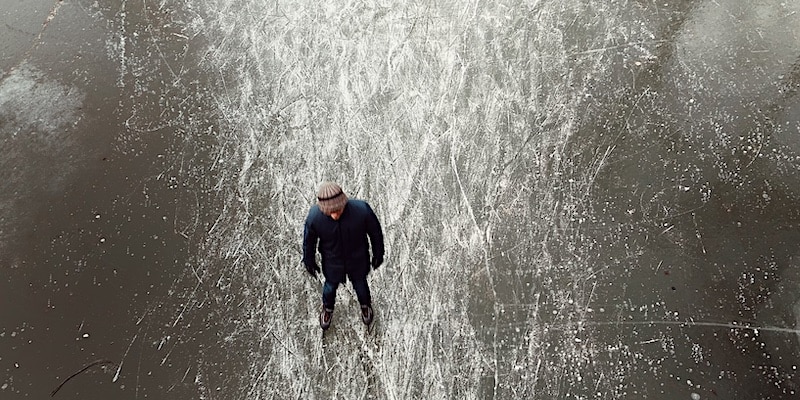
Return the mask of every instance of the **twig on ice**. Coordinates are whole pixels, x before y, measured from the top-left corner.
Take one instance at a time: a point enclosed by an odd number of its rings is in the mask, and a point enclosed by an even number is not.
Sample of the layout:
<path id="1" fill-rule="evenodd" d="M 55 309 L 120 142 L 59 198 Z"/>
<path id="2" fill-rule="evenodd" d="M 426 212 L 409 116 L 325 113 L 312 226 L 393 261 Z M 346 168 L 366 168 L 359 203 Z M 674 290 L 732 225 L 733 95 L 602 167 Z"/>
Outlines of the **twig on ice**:
<path id="1" fill-rule="evenodd" d="M 70 380 L 80 374 L 86 371 L 92 367 L 96 365 L 117 365 L 113 361 L 101 359 L 102 360 L 97 360 L 92 362 L 88 364 L 78 371 L 68 377 L 51 392 L 50 396 L 52 397 Z"/>

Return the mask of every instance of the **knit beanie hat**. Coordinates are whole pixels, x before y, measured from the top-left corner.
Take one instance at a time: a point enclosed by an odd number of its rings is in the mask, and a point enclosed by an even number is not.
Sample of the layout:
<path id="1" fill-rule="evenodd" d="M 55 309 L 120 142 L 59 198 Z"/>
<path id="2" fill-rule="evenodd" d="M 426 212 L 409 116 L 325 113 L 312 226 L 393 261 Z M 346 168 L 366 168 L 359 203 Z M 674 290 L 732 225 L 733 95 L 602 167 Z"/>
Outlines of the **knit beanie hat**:
<path id="1" fill-rule="evenodd" d="M 327 214 L 334 211 L 343 209 L 348 199 L 342 189 L 338 184 L 331 182 L 325 182 L 320 185 L 317 195 L 318 203 L 319 207 L 323 213 Z"/>

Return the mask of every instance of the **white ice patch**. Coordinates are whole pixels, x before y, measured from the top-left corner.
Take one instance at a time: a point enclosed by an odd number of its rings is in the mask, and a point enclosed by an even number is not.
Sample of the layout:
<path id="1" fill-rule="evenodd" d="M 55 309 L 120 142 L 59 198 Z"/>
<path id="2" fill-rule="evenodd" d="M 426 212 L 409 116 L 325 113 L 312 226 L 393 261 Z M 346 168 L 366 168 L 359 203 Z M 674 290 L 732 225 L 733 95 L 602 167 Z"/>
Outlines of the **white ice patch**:
<path id="1" fill-rule="evenodd" d="M 39 139 L 57 145 L 63 139 L 68 128 L 74 126 L 80 119 L 79 111 L 83 101 L 84 95 L 77 89 L 47 78 L 43 72 L 28 64 L 23 64 L 0 83 L 0 131 L 6 140 L 8 135 L 14 136 L 22 134 L 29 134 L 34 135 Z"/>
<path id="2" fill-rule="evenodd" d="M 0 214 L 15 216 L 14 220 L 5 220 L 0 227 L 0 250 L 15 233 L 14 223 L 25 225 L 21 218 L 26 211 L 20 211 L 20 205 L 38 196 L 38 190 L 50 190 L 60 187 L 63 178 L 70 168 L 70 156 L 76 152 L 74 136 L 70 133 L 82 116 L 81 107 L 85 96 L 80 90 L 51 79 L 43 72 L 28 63 L 22 63 L 10 74 L 0 81 L 0 141 L 2 148 L 0 155 L 0 168 L 8 172 L 7 176 L 0 184 Z"/>
<path id="3" fill-rule="evenodd" d="M 757 3 L 744 0 L 721 0 L 708 3 L 697 12 L 676 43 L 679 49 L 680 62 L 709 79 L 722 79 L 727 83 L 714 88 L 719 94 L 750 98 L 758 95 L 774 85 L 774 81 L 763 79 L 765 75 L 776 80 L 796 59 L 797 38 L 795 28 L 800 21 L 800 2 L 771 2 Z"/>

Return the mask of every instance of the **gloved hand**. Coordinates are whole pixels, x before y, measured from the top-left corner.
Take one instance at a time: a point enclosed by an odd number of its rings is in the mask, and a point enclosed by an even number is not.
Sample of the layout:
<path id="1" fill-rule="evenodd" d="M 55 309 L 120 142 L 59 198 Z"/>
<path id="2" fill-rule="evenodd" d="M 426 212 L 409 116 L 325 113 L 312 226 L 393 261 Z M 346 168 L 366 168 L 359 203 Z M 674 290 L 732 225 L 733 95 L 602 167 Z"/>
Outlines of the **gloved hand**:
<path id="1" fill-rule="evenodd" d="M 315 263 L 311 263 L 305 265 L 307 272 L 312 276 L 316 277 L 317 273 L 321 272 L 319 266 Z"/>
<path id="2" fill-rule="evenodd" d="M 382 257 L 373 257 L 371 263 L 373 269 L 378 269 L 378 268 L 383 262 L 384 261 Z"/>

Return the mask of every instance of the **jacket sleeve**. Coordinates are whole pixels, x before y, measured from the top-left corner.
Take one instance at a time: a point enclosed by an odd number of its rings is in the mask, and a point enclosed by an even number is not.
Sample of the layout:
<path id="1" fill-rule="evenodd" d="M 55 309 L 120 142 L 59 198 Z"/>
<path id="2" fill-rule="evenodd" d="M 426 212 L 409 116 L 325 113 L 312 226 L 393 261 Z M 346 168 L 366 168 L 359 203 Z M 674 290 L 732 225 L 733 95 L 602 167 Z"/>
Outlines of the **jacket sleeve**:
<path id="1" fill-rule="evenodd" d="M 304 224 L 304 229 L 302 246 L 303 254 L 303 264 L 309 266 L 316 265 L 316 250 L 318 239 L 318 235 L 314 230 L 310 223 L 310 218 L 307 218 Z"/>
<path id="2" fill-rule="evenodd" d="M 368 214 L 367 215 L 367 233 L 369 237 L 372 249 L 372 256 L 383 261 L 385 252 L 384 243 L 384 237 L 382 231 L 381 225 L 376 215 L 369 205 L 367 205 Z"/>

